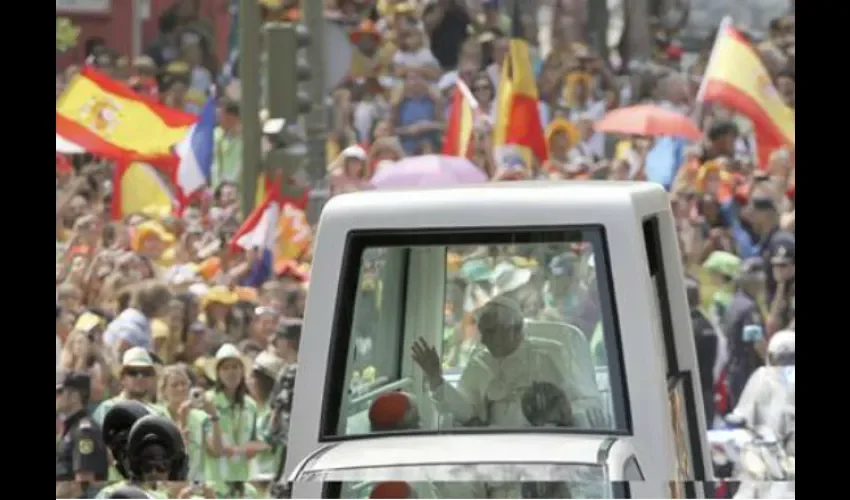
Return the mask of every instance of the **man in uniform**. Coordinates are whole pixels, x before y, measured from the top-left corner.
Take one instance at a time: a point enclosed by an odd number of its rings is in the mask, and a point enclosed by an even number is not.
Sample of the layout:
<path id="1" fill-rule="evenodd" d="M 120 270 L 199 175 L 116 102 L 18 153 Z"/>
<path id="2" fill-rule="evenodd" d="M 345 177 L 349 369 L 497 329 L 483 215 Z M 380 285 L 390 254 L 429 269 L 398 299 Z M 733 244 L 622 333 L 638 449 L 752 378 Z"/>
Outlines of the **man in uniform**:
<path id="1" fill-rule="evenodd" d="M 768 328 L 768 334 L 772 335 L 779 330 L 790 328 L 795 314 L 794 308 L 795 296 L 795 246 L 793 242 L 781 241 L 776 247 L 771 260 L 771 274 L 777 285 L 775 296 L 769 305 Z"/>
<path id="2" fill-rule="evenodd" d="M 753 196 L 750 205 L 750 221 L 754 230 L 760 238 L 758 246 L 760 256 L 766 264 L 770 264 L 780 248 L 795 247 L 795 234 L 780 230 L 780 214 L 773 198 L 765 193 Z M 766 296 L 768 304 L 772 303 L 778 285 L 773 273 L 766 273 Z"/>
<path id="3" fill-rule="evenodd" d="M 733 406 L 738 402 L 749 377 L 758 367 L 762 366 L 767 344 L 767 338 L 764 318 L 755 297 L 763 290 L 765 280 L 764 263 L 760 258 L 755 257 L 744 260 L 741 265 L 738 278 L 738 286 L 728 307 L 723 323 L 723 329 L 727 339 L 729 348 L 729 359 L 727 373 L 731 402 Z"/>
<path id="4" fill-rule="evenodd" d="M 90 399 L 91 381 L 88 374 L 76 372 L 61 373 L 56 385 L 56 410 L 63 420 L 63 431 L 56 452 L 56 498 L 79 498 L 90 488 L 107 479 L 108 462 L 106 448 L 102 439 L 100 427 L 88 415 L 86 409 Z"/>

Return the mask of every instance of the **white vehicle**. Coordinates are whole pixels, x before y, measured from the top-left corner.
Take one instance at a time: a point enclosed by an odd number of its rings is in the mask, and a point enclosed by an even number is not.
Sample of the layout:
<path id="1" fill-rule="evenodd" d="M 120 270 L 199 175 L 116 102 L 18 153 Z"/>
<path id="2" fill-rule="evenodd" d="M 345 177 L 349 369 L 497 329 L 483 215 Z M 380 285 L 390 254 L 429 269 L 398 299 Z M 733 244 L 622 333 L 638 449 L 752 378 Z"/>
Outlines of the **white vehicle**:
<path id="1" fill-rule="evenodd" d="M 700 482 L 712 478 L 693 338 L 690 328 L 679 253 L 667 192 L 650 183 L 514 182 L 446 189 L 363 192 L 334 197 L 322 212 L 315 248 L 286 457 L 286 474 L 296 498 L 379 498 L 376 488 L 407 483 L 417 497 L 564 497 L 563 486 L 572 498 L 651 497 L 702 497 Z M 525 309 L 515 352 L 500 356 L 476 330 L 473 301 L 519 290 L 525 285 L 538 290 L 547 307 Z M 531 389 L 542 381 L 557 386 L 565 420 L 552 426 L 529 415 L 525 404 Z M 434 348 L 444 369 L 441 386 L 432 386 L 410 352 L 419 337 Z M 465 273 L 476 260 L 489 262 L 489 280 L 465 274 L 466 290 L 456 299 L 457 266 Z M 398 400 L 398 391 L 404 395 L 399 427 L 386 428 L 386 400 Z M 482 394 L 470 388 L 481 379 L 481 366 L 489 366 L 503 377 L 488 381 Z M 477 280 L 496 288 L 487 293 L 470 286 Z M 536 315 L 543 308 L 557 318 Z"/>

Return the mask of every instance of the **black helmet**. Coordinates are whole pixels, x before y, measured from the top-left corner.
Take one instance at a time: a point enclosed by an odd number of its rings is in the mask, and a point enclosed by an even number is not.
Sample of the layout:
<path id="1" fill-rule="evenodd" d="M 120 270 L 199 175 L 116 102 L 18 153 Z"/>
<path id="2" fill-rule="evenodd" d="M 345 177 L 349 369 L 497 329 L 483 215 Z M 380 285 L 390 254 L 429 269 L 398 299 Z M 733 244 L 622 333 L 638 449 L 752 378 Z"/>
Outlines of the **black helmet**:
<path id="1" fill-rule="evenodd" d="M 131 429 L 138 420 L 150 414 L 150 410 L 142 403 L 135 401 L 120 401 L 107 411 L 104 417 L 102 428 L 103 439 L 106 445 L 110 450 L 115 460 L 118 472 L 125 478 L 129 478 L 129 472 L 125 462 L 128 437 Z"/>
<path id="2" fill-rule="evenodd" d="M 137 421 L 130 432 L 127 447 L 127 455 L 129 467 L 134 478 L 141 479 L 145 463 L 154 456 L 169 461 L 169 481 L 180 481 L 185 480 L 188 470 L 188 459 L 182 434 L 176 425 L 169 419 L 156 415 L 149 415 Z"/>
<path id="3" fill-rule="evenodd" d="M 135 486 L 127 485 L 117 489 L 110 493 L 110 495 L 106 498 L 115 499 L 148 499 L 153 498 L 152 496 L 142 489 Z"/>

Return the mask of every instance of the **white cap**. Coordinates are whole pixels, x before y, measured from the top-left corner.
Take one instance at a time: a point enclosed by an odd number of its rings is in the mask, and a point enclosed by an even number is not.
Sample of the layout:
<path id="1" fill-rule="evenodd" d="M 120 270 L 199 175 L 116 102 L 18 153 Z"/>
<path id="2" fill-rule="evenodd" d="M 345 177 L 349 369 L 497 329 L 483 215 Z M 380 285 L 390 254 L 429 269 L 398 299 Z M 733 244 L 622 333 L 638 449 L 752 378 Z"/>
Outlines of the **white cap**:
<path id="1" fill-rule="evenodd" d="M 124 352 L 122 359 L 122 367 L 151 367 L 154 365 L 151 357 L 147 350 L 141 347 L 133 347 Z"/>
<path id="2" fill-rule="evenodd" d="M 771 338 L 768 344 L 768 354 L 773 355 L 790 354 L 795 352 L 795 330 L 782 330 L 775 333 Z"/>
<path id="3" fill-rule="evenodd" d="M 343 158 L 348 159 L 357 159 L 363 161 L 367 160 L 367 155 L 364 149 L 360 146 L 356 145 L 352 145 L 344 149 L 341 154 Z"/>

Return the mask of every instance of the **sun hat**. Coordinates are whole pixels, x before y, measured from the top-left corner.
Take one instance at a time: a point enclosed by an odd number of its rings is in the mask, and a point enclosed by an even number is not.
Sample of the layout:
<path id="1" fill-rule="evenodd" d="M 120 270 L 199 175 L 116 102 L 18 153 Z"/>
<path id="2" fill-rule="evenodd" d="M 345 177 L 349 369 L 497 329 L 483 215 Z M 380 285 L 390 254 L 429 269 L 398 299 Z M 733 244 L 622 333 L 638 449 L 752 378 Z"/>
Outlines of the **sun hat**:
<path id="1" fill-rule="evenodd" d="M 258 354 L 253 363 L 253 370 L 258 371 L 270 377 L 275 381 L 284 366 L 284 361 L 279 357 L 268 351 L 263 351 Z"/>
<path id="2" fill-rule="evenodd" d="M 217 303 L 227 305 L 232 305 L 239 301 L 238 293 L 223 285 L 218 285 L 210 288 L 203 298 L 203 303 L 204 307 L 212 303 Z"/>
<path id="3" fill-rule="evenodd" d="M 530 280 L 532 275 L 532 271 L 528 269 L 520 269 L 511 264 L 506 262 L 502 262 L 496 266 L 491 275 L 491 282 L 494 288 L 493 295 L 497 295 L 514 291 L 527 284 Z"/>
<path id="4" fill-rule="evenodd" d="M 249 373 L 252 364 L 250 358 L 242 354 L 236 346 L 230 343 L 224 343 L 217 351 L 214 358 L 208 359 L 205 364 L 205 373 L 208 378 L 213 381 L 217 381 L 217 372 L 220 365 L 223 361 L 234 359 L 240 361 L 243 366 L 244 373 Z"/>
<path id="5" fill-rule="evenodd" d="M 472 282 L 488 281 L 492 278 L 493 273 L 485 259 L 473 259 L 475 260 L 470 260 L 464 263 L 461 267 L 460 273 L 466 280 Z"/>

